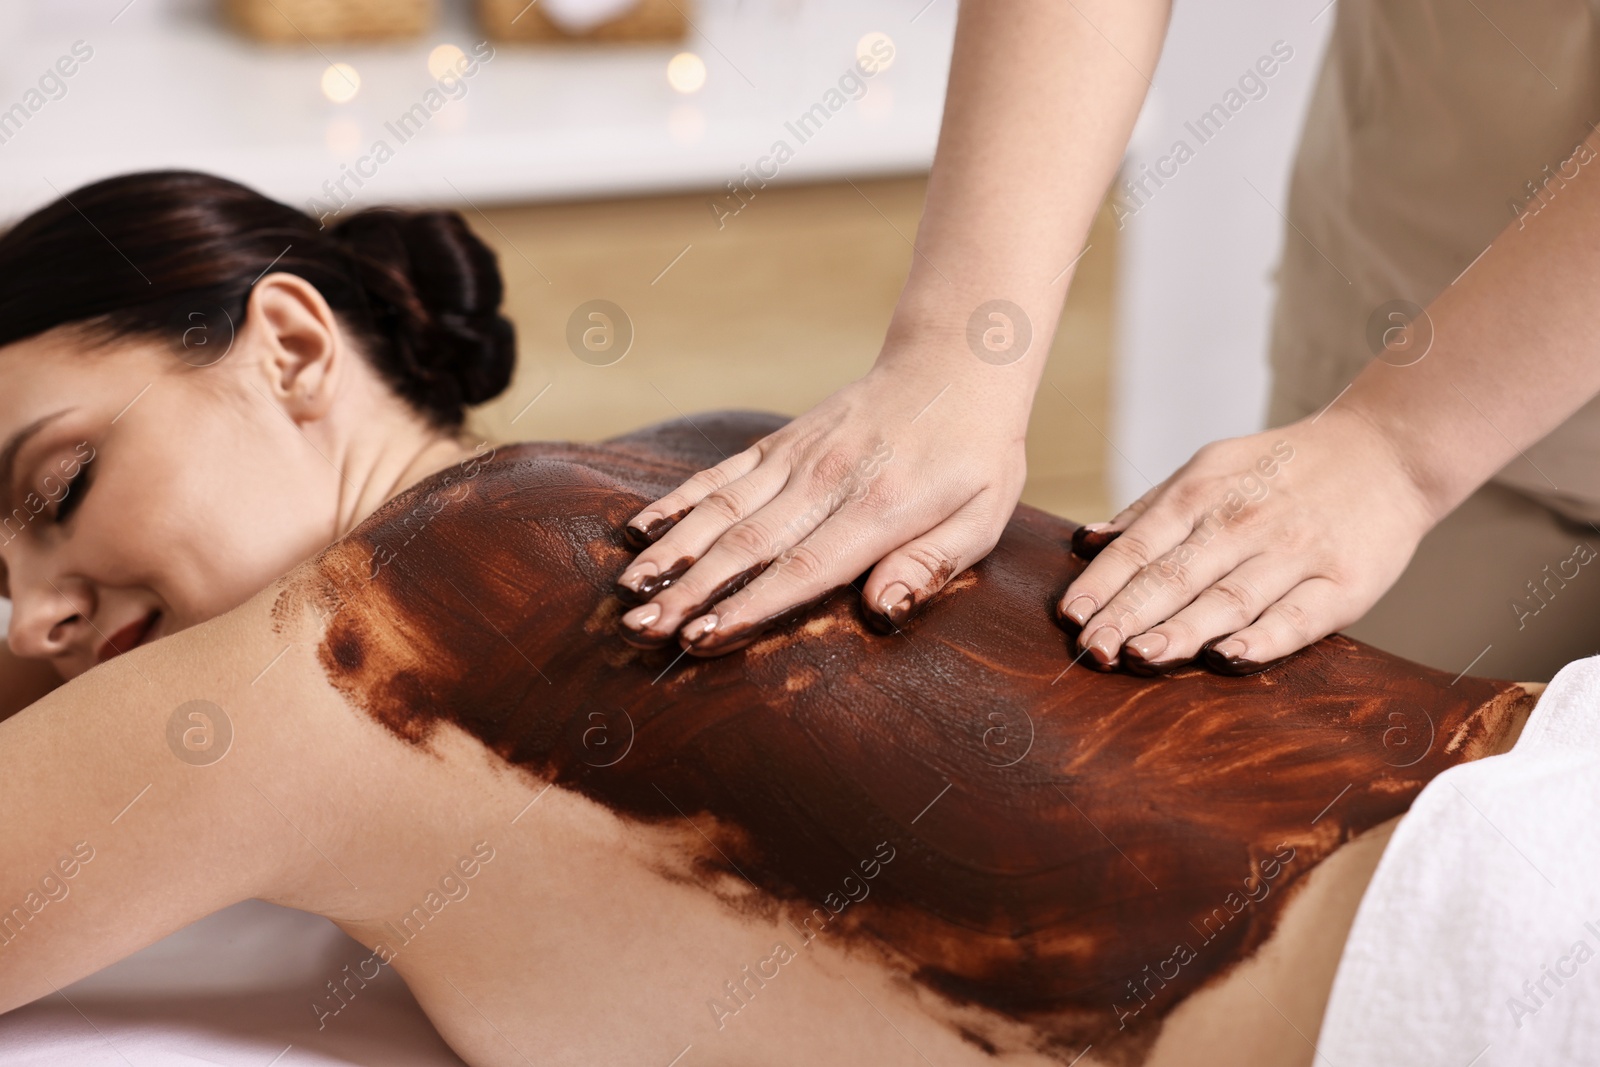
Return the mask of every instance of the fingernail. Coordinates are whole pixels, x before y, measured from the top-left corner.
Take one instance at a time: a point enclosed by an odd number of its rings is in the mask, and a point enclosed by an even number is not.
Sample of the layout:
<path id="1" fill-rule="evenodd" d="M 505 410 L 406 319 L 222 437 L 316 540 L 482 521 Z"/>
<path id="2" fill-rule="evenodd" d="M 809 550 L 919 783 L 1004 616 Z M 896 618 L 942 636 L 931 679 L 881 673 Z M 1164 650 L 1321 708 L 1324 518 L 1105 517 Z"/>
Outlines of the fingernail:
<path id="1" fill-rule="evenodd" d="M 623 615 L 621 620 L 624 625 L 633 630 L 640 631 L 651 625 L 659 619 L 662 612 L 660 606 L 655 604 L 647 604 L 631 610 Z"/>
<path id="2" fill-rule="evenodd" d="M 1097 606 L 1095 601 L 1091 596 L 1081 595 L 1072 600 L 1065 609 L 1066 616 L 1081 627 L 1093 613 Z"/>
<path id="3" fill-rule="evenodd" d="M 1219 657 L 1230 660 L 1239 658 L 1246 652 L 1246 646 L 1244 642 L 1236 638 L 1230 638 L 1212 647 L 1212 652 Z"/>
<path id="4" fill-rule="evenodd" d="M 1115 626 L 1102 626 L 1096 630 L 1085 646 L 1090 649 L 1102 664 L 1109 665 L 1115 661 L 1122 642 L 1122 636 Z"/>
<path id="5" fill-rule="evenodd" d="M 1126 642 L 1126 648 L 1130 651 L 1146 661 L 1153 660 L 1167 649 L 1169 642 L 1166 636 L 1157 631 L 1137 636 Z"/>
<path id="6" fill-rule="evenodd" d="M 1286 657 L 1261 661 L 1249 658 L 1249 649 L 1244 641 L 1234 638 L 1227 638 L 1204 650 L 1204 659 L 1207 667 L 1220 674 L 1239 676 L 1252 674 L 1265 670 L 1282 662 Z"/>
<path id="7" fill-rule="evenodd" d="M 1186 665 L 1190 661 L 1183 659 L 1158 659 L 1170 644 L 1167 636 L 1157 633 L 1146 633 L 1130 639 L 1123 645 L 1121 652 L 1121 665 L 1128 673 L 1144 677 L 1159 677 Z"/>
<path id="8" fill-rule="evenodd" d="M 623 536 L 630 546 L 636 549 L 642 549 L 656 542 L 669 530 L 688 514 L 691 509 L 685 508 L 672 515 L 663 517 L 653 511 L 645 511 L 634 517 L 623 529 Z"/>
<path id="9" fill-rule="evenodd" d="M 880 598 L 879 607 L 881 612 L 898 624 L 905 621 L 911 608 L 911 590 L 906 583 L 897 581 L 888 586 Z"/>
<path id="10" fill-rule="evenodd" d="M 622 533 L 627 544 L 636 549 L 642 549 L 647 547 L 652 543 L 648 532 L 650 524 L 660 517 L 653 512 L 643 512 L 631 519 L 624 527 Z"/>
<path id="11" fill-rule="evenodd" d="M 715 630 L 719 620 L 716 614 L 708 614 L 694 620 L 684 627 L 682 634 L 683 639 L 691 644 L 698 641 Z"/>
<path id="12" fill-rule="evenodd" d="M 641 597 L 652 598 L 671 585 L 691 568 L 696 560 L 692 557 L 682 557 L 667 568 L 656 573 L 641 576 L 634 590 Z"/>
<path id="13" fill-rule="evenodd" d="M 1074 554 L 1085 560 L 1093 559 L 1103 548 L 1116 538 L 1118 531 L 1112 530 L 1110 522 L 1100 522 L 1079 527 L 1073 531 L 1071 538 L 1071 549 Z"/>
<path id="14" fill-rule="evenodd" d="M 654 576 L 659 573 L 659 569 L 655 563 L 648 561 L 638 561 L 626 569 L 619 577 L 616 583 L 618 590 L 636 594 L 641 592 L 641 583 L 645 578 Z"/>

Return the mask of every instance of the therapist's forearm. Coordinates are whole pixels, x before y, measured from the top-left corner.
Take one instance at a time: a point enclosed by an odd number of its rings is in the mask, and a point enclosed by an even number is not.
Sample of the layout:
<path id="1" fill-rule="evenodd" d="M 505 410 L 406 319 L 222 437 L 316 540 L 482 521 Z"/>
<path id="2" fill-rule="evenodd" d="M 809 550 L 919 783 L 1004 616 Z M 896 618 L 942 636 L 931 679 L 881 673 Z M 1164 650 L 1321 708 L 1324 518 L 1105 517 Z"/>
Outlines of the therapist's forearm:
<path id="1" fill-rule="evenodd" d="M 1169 12 L 1166 0 L 1065 0 L 1059 3 L 990 0 L 961 6 L 943 122 L 910 274 L 894 315 L 879 364 L 900 372 L 986 383 L 1013 395 L 1024 414 L 1036 389 L 1072 273 L 1066 269 L 1082 251 L 1092 220 L 1119 165 L 1159 54 Z M 975 360 L 965 344 L 968 320 L 978 305 L 998 298 L 1020 305 L 1030 320 L 1033 337 L 1027 358 L 1000 368 Z"/>
<path id="2" fill-rule="evenodd" d="M 1548 202 L 1537 214 L 1508 224 L 1480 258 L 1426 308 L 1434 340 L 1425 357 L 1411 366 L 1396 366 L 1374 359 L 1331 410 L 1347 408 L 1380 428 L 1439 519 L 1531 444 L 1543 437 L 1600 391 L 1600 136 L 1592 135 L 1564 172 L 1578 171 L 1564 186 L 1549 185 Z"/>

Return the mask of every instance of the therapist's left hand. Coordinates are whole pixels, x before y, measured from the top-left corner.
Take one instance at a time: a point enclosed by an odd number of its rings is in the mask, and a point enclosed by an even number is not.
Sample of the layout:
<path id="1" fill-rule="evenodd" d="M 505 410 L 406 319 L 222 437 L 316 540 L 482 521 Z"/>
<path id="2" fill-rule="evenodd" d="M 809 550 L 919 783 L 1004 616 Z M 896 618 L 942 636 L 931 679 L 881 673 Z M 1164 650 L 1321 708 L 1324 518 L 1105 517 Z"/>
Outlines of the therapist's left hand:
<path id="1" fill-rule="evenodd" d="M 1354 410 L 1328 409 L 1318 419 L 1208 445 L 1175 474 L 1107 523 L 1085 528 L 1075 542 L 1084 555 L 1103 545 L 1085 572 L 1069 585 L 1058 606 L 1064 625 L 1080 626 L 1079 653 L 1090 666 L 1106 669 L 1121 665 L 1137 673 L 1162 673 L 1204 656 L 1207 665 L 1224 673 L 1249 674 L 1360 618 L 1399 577 L 1423 535 L 1440 518 L 1412 472 L 1416 468 L 1374 423 Z"/>

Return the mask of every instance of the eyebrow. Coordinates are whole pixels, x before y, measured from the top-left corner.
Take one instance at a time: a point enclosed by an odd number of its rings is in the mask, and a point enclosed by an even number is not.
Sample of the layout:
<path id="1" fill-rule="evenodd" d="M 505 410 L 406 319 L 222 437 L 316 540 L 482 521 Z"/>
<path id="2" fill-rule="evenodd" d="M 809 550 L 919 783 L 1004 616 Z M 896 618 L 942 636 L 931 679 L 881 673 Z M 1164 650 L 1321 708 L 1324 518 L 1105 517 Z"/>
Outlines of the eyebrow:
<path id="1" fill-rule="evenodd" d="M 0 448 L 0 504 L 7 515 L 13 510 L 13 492 L 16 460 L 22 448 L 41 430 L 50 423 L 72 410 L 68 407 L 44 416 L 18 430 Z"/>

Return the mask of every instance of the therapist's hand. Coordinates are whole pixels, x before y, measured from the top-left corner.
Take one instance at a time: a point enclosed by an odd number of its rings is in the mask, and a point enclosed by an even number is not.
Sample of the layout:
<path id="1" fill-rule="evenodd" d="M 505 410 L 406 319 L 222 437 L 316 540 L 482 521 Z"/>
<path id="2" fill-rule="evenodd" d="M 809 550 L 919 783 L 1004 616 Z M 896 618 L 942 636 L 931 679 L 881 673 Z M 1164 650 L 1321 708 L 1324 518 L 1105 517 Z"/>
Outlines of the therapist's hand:
<path id="1" fill-rule="evenodd" d="M 677 490 L 646 507 L 629 522 L 629 539 L 656 538 L 619 577 L 619 594 L 644 602 L 622 616 L 622 634 L 635 645 L 658 646 L 676 638 L 694 655 L 717 655 L 748 644 L 780 616 L 870 572 L 862 593 L 869 620 L 891 632 L 948 582 L 994 548 L 1020 496 L 1025 476 L 1026 407 L 1014 384 L 977 387 L 938 376 L 897 373 L 879 367 L 751 447 L 696 475 Z"/>
<path id="2" fill-rule="evenodd" d="M 1424 533 L 1440 518 L 1413 476 L 1407 457 L 1373 423 L 1352 410 L 1335 406 L 1316 419 L 1205 446 L 1180 470 L 1106 524 L 1085 528 L 1074 541 L 1081 554 L 1095 554 L 1092 563 L 1066 590 L 1059 607 L 1064 624 L 1082 626 L 1078 641 L 1085 663 L 1106 670 L 1119 664 L 1138 673 L 1159 673 L 1184 665 L 1203 653 L 1206 665 L 1225 673 L 1250 673 L 1360 618 L 1399 577 Z"/>

